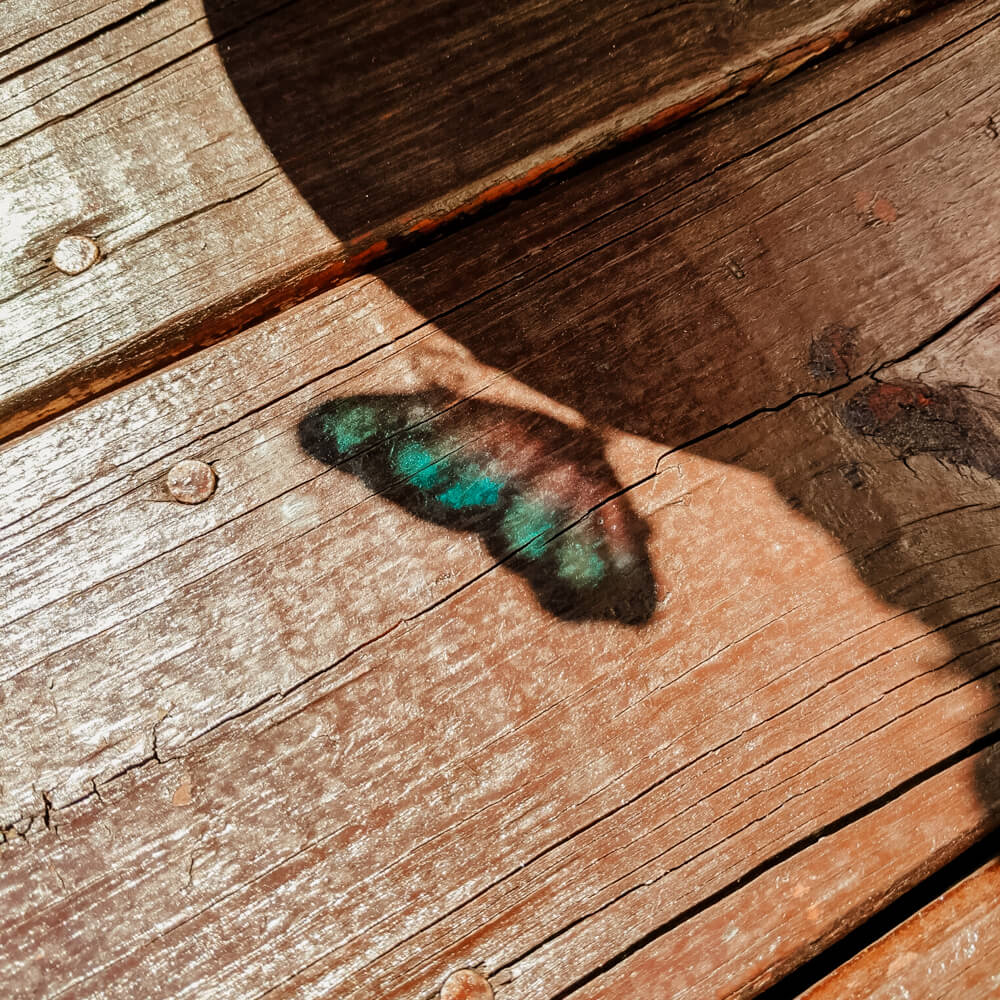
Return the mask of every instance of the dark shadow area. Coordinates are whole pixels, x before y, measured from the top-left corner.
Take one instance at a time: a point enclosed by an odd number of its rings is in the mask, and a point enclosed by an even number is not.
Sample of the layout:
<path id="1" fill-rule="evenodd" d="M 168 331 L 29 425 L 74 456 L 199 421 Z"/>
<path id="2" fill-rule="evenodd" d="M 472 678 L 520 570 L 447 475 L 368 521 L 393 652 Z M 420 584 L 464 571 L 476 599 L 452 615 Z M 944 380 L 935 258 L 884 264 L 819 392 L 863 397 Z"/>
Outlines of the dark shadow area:
<path id="1" fill-rule="evenodd" d="M 656 605 L 655 585 L 647 551 L 645 524 L 637 518 L 605 458 L 600 438 L 588 431 L 575 430 L 540 414 L 472 399 L 457 401 L 444 393 L 427 392 L 404 395 L 343 397 L 328 402 L 306 414 L 299 427 L 300 443 L 312 455 L 359 477 L 368 487 L 417 516 L 450 529 L 479 533 L 491 555 L 527 580 L 545 610 L 566 620 L 609 619 L 632 625 L 646 624 Z"/>
<path id="2" fill-rule="evenodd" d="M 586 518 L 584 514 L 622 489 L 604 458 L 602 434 L 612 428 L 766 476 L 787 504 L 838 540 L 862 582 L 888 604 L 918 616 L 950 645 L 953 684 L 989 685 L 1000 700 L 1000 419 L 994 397 L 952 382 L 860 375 L 883 335 L 878 315 L 856 331 L 851 304 L 824 287 L 772 291 L 766 317 L 749 297 L 757 274 L 776 282 L 754 244 L 743 266 L 692 260 L 693 253 L 658 235 L 612 261 L 559 272 L 503 299 L 501 311 L 487 296 L 441 315 L 440 282 L 427 282 L 425 266 L 463 282 L 464 254 L 443 240 L 427 258 L 379 273 L 397 295 L 478 358 L 581 414 L 592 429 L 581 431 L 533 413 L 433 393 L 334 400 L 305 416 L 300 431 L 307 452 L 342 467 L 419 518 L 481 535 L 491 554 L 528 580 L 543 607 L 564 618 L 611 618 L 640 626 L 649 619 L 655 601 L 644 526 L 623 494 Z M 587 23 L 540 24 L 525 3 L 508 23 L 468 4 L 335 3 L 210 3 L 206 4 L 233 87 L 281 166 L 335 236 L 346 243 L 552 140 L 553 116 L 539 113 L 555 89 L 580 88 L 580 103 L 591 117 L 665 82 L 646 46 L 666 47 L 653 21 L 617 24 L 612 6 L 587 5 Z M 501 212 L 506 241 L 533 206 L 522 202 Z M 1000 717 L 995 710 L 975 721 L 981 739 L 999 731 Z M 996 774 L 980 775 L 983 798 L 995 796 Z M 733 40 L 708 34 L 702 51 L 709 54 Z M 585 46 L 603 31 L 609 51 L 599 56 Z M 481 242 L 496 240 L 489 220 L 478 223 Z M 679 20 L 678 42 L 698 24 Z M 755 409 L 783 407 L 741 423 Z M 557 134 L 579 126 L 559 118 Z M 603 169 L 629 170 L 624 157 Z M 475 40 L 465 48 L 454 46 L 456 36 Z"/>
<path id="3" fill-rule="evenodd" d="M 206 0 L 205 8 L 224 65 L 242 103 L 288 177 L 342 243 L 361 243 L 395 219 L 419 231 L 426 206 L 442 202 L 436 215 L 469 201 L 463 189 L 494 176 L 501 187 L 529 168 L 516 168 L 517 163 L 586 130 L 593 123 L 639 106 L 664 88 L 728 62 L 751 59 L 760 41 L 788 34 L 790 47 L 799 41 L 795 25 L 821 4 L 816 0 L 801 2 L 791 25 L 784 0 L 756 0 L 751 7 L 718 0 L 696 5 L 684 0 L 632 0 L 627 4 L 514 0 L 491 4 L 444 0 Z M 550 153 L 542 172 L 560 169 L 559 153 Z"/>
<path id="4" fill-rule="evenodd" d="M 835 394 L 795 404 L 779 414 L 750 422 L 745 433 L 722 435 L 693 446 L 698 453 L 714 460 L 732 462 L 767 477 L 792 509 L 818 523 L 843 546 L 862 582 L 888 604 L 918 616 L 950 647 L 951 657 L 941 668 L 951 674 L 950 689 L 973 683 L 990 691 L 994 707 L 1000 700 L 1000 441 L 1000 417 L 989 396 L 950 384 L 933 386 L 910 380 L 861 378 L 858 385 Z M 985 803 L 996 803 L 1000 773 L 979 773 L 978 784 Z M 971 721 L 982 735 L 996 737 L 1000 718 L 996 708 Z M 922 655 L 914 643 L 914 660 Z"/>

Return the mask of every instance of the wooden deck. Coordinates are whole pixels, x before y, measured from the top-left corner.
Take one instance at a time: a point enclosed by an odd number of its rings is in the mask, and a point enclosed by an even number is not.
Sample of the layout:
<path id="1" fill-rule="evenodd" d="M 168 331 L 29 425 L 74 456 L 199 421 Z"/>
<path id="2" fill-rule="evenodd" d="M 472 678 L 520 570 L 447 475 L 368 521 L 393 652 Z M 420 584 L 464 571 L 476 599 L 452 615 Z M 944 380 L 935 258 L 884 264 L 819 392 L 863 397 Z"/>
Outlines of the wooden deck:
<path id="1" fill-rule="evenodd" d="M 457 969 L 501 999 L 1000 997 L 995 863 L 963 879 L 953 865 L 991 853 L 1000 809 L 1000 0 L 898 3 L 513 3 L 490 15 L 465 4 L 34 0 L 7 11 L 0 33 L 0 204 L 4 207 L 0 377 L 0 969 L 11 997 L 458 999 Z M 177 503 L 171 471 L 191 459 L 211 467 L 203 503 Z M 52 263 L 65 237 L 92 239 L 98 259 L 74 275 Z M 904 909 L 918 887 L 934 884 L 942 900 Z M 806 978 L 824 954 L 840 966 Z"/>
<path id="2" fill-rule="evenodd" d="M 804 1000 L 846 1000 L 906 996 L 937 997 L 988 997 L 1000 994 L 1000 917 L 996 905 L 1000 881 L 1000 863 L 994 861 L 974 873 L 832 974 L 805 995 Z"/>

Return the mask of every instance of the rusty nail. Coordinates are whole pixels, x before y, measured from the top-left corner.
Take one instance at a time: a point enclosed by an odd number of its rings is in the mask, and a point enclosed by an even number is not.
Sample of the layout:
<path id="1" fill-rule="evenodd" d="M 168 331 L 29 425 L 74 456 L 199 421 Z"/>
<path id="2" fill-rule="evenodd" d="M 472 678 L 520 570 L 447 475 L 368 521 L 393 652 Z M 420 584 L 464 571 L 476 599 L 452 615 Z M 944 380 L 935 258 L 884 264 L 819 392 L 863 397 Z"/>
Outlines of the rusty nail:
<path id="1" fill-rule="evenodd" d="M 211 466 L 201 460 L 185 459 L 174 465 L 167 474 L 167 486 L 174 499 L 184 504 L 197 504 L 205 501 L 215 492 L 216 476 Z"/>
<path id="2" fill-rule="evenodd" d="M 451 974 L 444 983 L 440 992 L 440 1000 L 492 1000 L 494 993 L 487 979 L 479 973 L 470 969 L 462 969 Z"/>
<path id="3" fill-rule="evenodd" d="M 98 260 L 100 253 L 97 244 L 89 238 L 84 236 L 73 235 L 64 237 L 59 241 L 52 255 L 52 261 L 56 268 L 64 273 L 72 275 L 80 274 L 88 269 Z"/>

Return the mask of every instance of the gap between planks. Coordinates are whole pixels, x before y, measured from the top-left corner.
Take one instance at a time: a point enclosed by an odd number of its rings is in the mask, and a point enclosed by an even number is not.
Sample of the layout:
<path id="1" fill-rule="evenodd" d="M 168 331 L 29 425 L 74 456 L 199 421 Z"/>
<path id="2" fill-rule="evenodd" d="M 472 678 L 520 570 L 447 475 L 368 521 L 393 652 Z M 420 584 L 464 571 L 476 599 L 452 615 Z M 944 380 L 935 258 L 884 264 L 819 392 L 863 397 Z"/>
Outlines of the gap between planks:
<path id="1" fill-rule="evenodd" d="M 996 903 L 1000 882 L 1000 862 L 994 859 L 947 891 L 805 994 L 802 1000 L 881 1000 L 908 994 L 911 990 L 927 1000 L 977 1000 L 1000 992 L 1000 923 Z"/>
<path id="2" fill-rule="evenodd" d="M 645 64 L 665 67 L 651 99 L 645 90 L 625 108 L 608 101 L 622 89 L 620 73 L 599 84 L 601 58 L 590 59 L 587 92 L 595 103 L 589 118 L 570 100 L 551 101 L 521 132 L 538 136 L 509 163 L 509 140 L 485 154 L 485 166 L 431 197 L 433 163 L 412 166 L 389 214 L 345 230 L 328 219 L 330 198 L 347 199 L 349 216 L 368 196 L 361 181 L 307 181 L 306 204 L 278 169 L 210 51 L 217 40 L 238 38 L 275 5 L 270 0 L 236 16 L 221 2 L 211 28 L 195 0 L 170 0 L 141 7 L 126 3 L 105 30 L 95 29 L 85 46 L 48 53 L 36 68 L 20 66 L 10 83 L 12 106 L 42 73 L 42 84 L 69 73 L 49 101 L 52 111 L 21 109 L 35 123 L 22 137 L 9 139 L 9 155 L 24 167 L 32 163 L 31 142 L 44 148 L 33 181 L 54 195 L 22 205 L 19 191 L 10 191 L 11 214 L 29 244 L 5 247 L 19 276 L 5 293 L 8 325 L 30 349 L 19 361 L 17 344 L 10 345 L 0 384 L 0 436 L 10 437 L 309 296 L 384 258 L 412 251 L 435 232 L 606 153 L 608 149 L 783 76 L 821 54 L 934 4 L 914 3 L 904 10 L 885 0 L 870 0 L 831 12 L 810 7 L 799 23 L 756 21 L 738 53 L 690 78 L 664 37 L 691 29 L 683 9 L 662 15 L 661 37 L 647 25 L 644 44 L 656 55 L 631 60 L 629 74 Z M 67 282 L 45 263 L 53 238 L 81 228 L 98 239 L 105 257 L 91 272 Z M 109 155 L 145 166 L 136 177 L 108 168 Z M 249 107 L 259 100 L 260 80 L 236 83 Z M 607 37 L 631 34 L 631 23 L 626 16 Z M 116 125 L 121 119 L 142 122 L 126 135 Z M 564 26 L 555 3 L 547 23 Z M 147 118 L 136 115 L 136 102 L 154 109 Z M 122 49 L 134 53 L 128 60 L 112 59 Z M 706 15 L 717 28 L 728 19 Z M 108 150 L 107 135 L 122 147 Z M 436 116 L 442 102 L 429 99 Z"/>

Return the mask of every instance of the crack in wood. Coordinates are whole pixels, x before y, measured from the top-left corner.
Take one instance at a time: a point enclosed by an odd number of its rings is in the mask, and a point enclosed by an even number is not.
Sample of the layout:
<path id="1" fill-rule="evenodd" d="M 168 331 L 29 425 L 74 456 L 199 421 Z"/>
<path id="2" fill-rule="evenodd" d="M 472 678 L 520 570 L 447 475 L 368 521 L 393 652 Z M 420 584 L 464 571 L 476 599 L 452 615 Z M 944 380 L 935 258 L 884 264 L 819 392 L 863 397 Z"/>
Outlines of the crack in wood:
<path id="1" fill-rule="evenodd" d="M 840 383 L 822 390 L 813 390 L 796 393 L 785 401 L 774 406 L 760 407 L 742 417 L 713 429 L 690 440 L 667 450 L 660 455 L 656 462 L 657 469 L 661 462 L 670 456 L 688 449 L 724 432 L 735 429 L 755 419 L 768 414 L 779 413 L 804 400 L 829 397 L 871 376 L 874 372 L 866 371 L 849 378 L 843 379 Z M 302 679 L 285 691 L 272 693 L 249 706 L 243 708 L 227 716 L 179 746 L 176 750 L 174 756 L 199 739 L 215 731 L 229 722 L 243 717 L 277 698 L 281 699 L 341 665 L 357 653 L 393 633 L 405 621 L 400 619 L 396 624 L 352 649 L 334 662 Z M 909 351 L 897 358 L 886 360 L 872 371 L 877 372 L 906 360 L 910 360 L 937 342 L 957 327 L 959 323 L 966 320 L 982 309 L 996 297 L 1000 285 L 971 306 L 964 310 L 958 319 L 951 321 L 938 331 L 923 339 L 918 348 Z M 470 587 L 496 569 L 502 566 L 511 558 L 511 554 L 504 558 L 493 562 L 473 577 L 454 588 L 431 604 L 414 613 L 405 619 L 408 624 L 432 612 Z M 587 511 L 571 524 L 562 529 L 561 534 L 621 495 L 645 485 L 657 475 L 655 471 L 646 476 L 622 487 Z M 134 768 L 154 761 L 159 762 L 155 749 L 155 729 L 154 732 L 154 749 L 152 755 L 119 771 L 102 783 L 106 785 Z M 186 540 L 154 557 L 150 561 L 184 546 L 189 542 L 218 529 L 221 525 L 214 525 L 201 534 Z M 246 516 L 258 507 L 277 499 L 302 485 L 298 484 L 255 506 L 251 507 L 241 513 L 237 518 Z M 213 568 L 212 573 L 219 572 L 236 560 L 245 558 L 248 553 L 244 552 L 217 567 Z M 89 798 L 92 793 L 88 793 L 66 804 L 74 805 Z M 868 665 L 872 661 L 868 660 L 851 668 L 849 673 Z M 968 592 L 963 592 L 940 600 L 952 600 Z M 89 589 L 99 586 L 107 581 L 103 580 L 95 583 Z M 980 589 L 993 583 L 977 585 L 974 589 Z M 93 636 L 81 637 L 77 642 L 83 642 Z M 108 631 L 116 626 L 112 624 L 101 631 Z M 133 567 L 122 571 L 121 575 L 132 571 Z M 188 583 L 190 585 L 204 578 L 198 578 Z M 669 774 L 662 780 L 667 781 L 674 774 Z M 915 519 L 914 523 L 918 523 L 926 517 Z M 371 497 L 366 497 L 355 506 L 359 505 Z M 237 420 L 226 426 L 232 426 L 240 421 Z M 47 805 L 42 814 L 48 815 Z M 30 670 L 31 663 L 22 668 Z M 793 708 L 801 702 L 797 702 L 786 710 Z M 713 656 L 717 655 L 725 650 L 719 650 Z M 459 405 L 460 400 L 452 405 Z M 932 629 L 930 634 L 939 629 Z M 887 653 L 895 651 L 891 648 Z M 313 478 L 323 473 L 317 473 Z"/>

